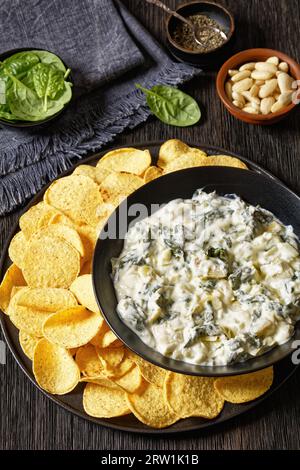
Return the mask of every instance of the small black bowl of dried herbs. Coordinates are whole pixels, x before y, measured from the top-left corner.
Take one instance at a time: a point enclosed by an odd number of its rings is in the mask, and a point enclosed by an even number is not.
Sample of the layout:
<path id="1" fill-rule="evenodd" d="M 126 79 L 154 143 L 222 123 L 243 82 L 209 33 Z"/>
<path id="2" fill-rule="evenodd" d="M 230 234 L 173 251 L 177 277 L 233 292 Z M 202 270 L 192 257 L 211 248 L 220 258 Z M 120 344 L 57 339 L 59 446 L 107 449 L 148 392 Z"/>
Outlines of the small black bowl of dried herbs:
<path id="1" fill-rule="evenodd" d="M 203 1 L 193 1 L 179 5 L 176 10 L 181 15 L 190 20 L 201 33 L 201 44 L 197 43 L 192 29 L 174 16 L 170 15 L 166 20 L 167 36 L 169 48 L 172 54 L 179 60 L 204 68 L 213 68 L 223 62 L 231 48 L 235 29 L 235 24 L 234 19 L 231 13 L 221 5 L 215 3 Z"/>

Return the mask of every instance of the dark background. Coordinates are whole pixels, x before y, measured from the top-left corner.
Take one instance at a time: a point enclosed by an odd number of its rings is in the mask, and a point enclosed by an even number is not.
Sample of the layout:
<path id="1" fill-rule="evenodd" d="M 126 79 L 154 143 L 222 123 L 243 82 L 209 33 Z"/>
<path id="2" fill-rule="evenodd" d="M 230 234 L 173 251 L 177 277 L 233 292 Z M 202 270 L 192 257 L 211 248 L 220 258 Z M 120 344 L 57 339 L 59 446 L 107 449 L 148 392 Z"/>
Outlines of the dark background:
<path id="1" fill-rule="evenodd" d="M 73 416 L 53 403 L 34 387 L 19 368 L 8 351 L 6 366 L 0 365 L 0 449 L 150 449 L 299 449 L 300 423 L 300 372 L 296 373 L 291 380 L 262 405 L 245 415 L 205 432 L 189 434 L 181 437 L 160 439 L 108 430 Z M 213 144 L 241 154 L 266 167 L 300 194 L 300 158 L 299 109 L 286 121 L 270 127 L 254 127 L 236 120 L 227 113 L 221 105 L 215 90 L 215 74 L 211 72 L 193 80 L 184 89 L 197 99 L 203 111 L 203 117 L 200 123 L 192 128 L 181 129 L 167 126 L 154 119 L 130 132 L 126 132 L 115 141 L 114 145 L 167 139 L 176 137 L 188 142 Z M 282 50 L 300 62 L 300 0 L 219 0 L 222 4 L 230 9 L 236 18 L 238 30 L 236 49 L 240 50 L 255 47 L 268 47 Z M 125 4 L 156 37 L 160 42 L 165 42 L 163 15 L 159 10 L 141 0 L 124 0 Z M 0 250 L 12 224 L 19 217 L 17 213 L 0 220 Z M 171 0 L 164 0 L 168 5 L 173 7 L 181 2 Z"/>

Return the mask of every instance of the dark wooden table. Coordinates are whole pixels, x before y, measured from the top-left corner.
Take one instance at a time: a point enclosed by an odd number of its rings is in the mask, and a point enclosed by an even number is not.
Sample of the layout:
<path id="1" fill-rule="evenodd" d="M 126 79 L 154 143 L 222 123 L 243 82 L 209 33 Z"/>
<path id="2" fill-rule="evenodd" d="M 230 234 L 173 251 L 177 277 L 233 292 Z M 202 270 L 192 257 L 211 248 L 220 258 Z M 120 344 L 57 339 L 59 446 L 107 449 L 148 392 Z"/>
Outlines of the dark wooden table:
<path id="1" fill-rule="evenodd" d="M 174 438 L 158 439 L 108 430 L 73 416 L 48 400 L 34 387 L 18 367 L 11 355 L 7 351 L 7 364 L 0 367 L 0 449 L 167 449 L 299 449 L 300 427 L 300 376 L 299 372 L 270 399 L 250 413 L 205 432 L 191 434 Z M 300 194 L 300 155 L 299 110 L 289 119 L 272 127 L 253 127 L 235 120 L 225 111 L 217 97 L 214 83 L 215 73 L 205 73 L 184 88 L 200 102 L 204 116 L 200 124 L 192 128 L 182 129 L 165 126 L 153 118 L 133 131 L 127 132 L 118 138 L 115 144 L 130 144 L 141 141 L 151 141 L 176 137 L 185 141 L 213 144 L 242 154 L 267 168 Z M 238 39 L 236 48 L 240 50 L 252 47 L 272 47 L 283 51 L 300 61 L 299 35 L 300 25 L 300 8 L 298 0 L 229 0 L 221 2 L 234 13 L 238 26 Z M 151 6 L 145 6 L 144 0 L 125 0 L 123 1 L 161 42 L 165 41 L 162 13 Z M 16 213 L 0 221 L 1 247 L 13 222 L 18 217 Z M 174 6 L 180 2 L 166 0 L 167 5 Z"/>

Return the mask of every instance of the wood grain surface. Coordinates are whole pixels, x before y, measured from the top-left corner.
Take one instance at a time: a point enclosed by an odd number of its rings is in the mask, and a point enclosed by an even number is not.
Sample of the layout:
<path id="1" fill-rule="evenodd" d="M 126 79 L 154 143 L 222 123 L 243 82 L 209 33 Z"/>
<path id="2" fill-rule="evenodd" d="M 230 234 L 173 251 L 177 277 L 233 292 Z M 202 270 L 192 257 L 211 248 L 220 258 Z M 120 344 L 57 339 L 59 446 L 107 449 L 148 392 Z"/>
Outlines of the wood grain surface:
<path id="1" fill-rule="evenodd" d="M 44 397 L 30 382 L 16 364 L 11 355 L 7 350 L 7 365 L 0 365 L 0 449 L 107 449 L 163 449 L 167 450 L 222 449 L 299 449 L 300 429 L 300 372 L 296 373 L 290 381 L 261 406 L 249 413 L 217 427 L 204 432 L 183 435 L 176 438 L 154 438 L 108 430 L 73 416 Z M 184 87 L 186 91 L 195 97 L 201 105 L 203 117 L 199 124 L 191 128 L 182 129 L 167 126 L 153 119 L 133 130 L 125 133 L 115 141 L 113 145 L 130 144 L 141 141 L 151 141 L 176 137 L 186 141 L 212 144 L 237 152 L 266 167 L 296 192 L 300 193 L 300 159 L 299 108 L 289 119 L 271 127 L 254 127 L 236 120 L 225 111 L 217 96 L 215 88 L 215 73 L 209 72 L 194 80 Z M 269 47 L 281 50 L 300 61 L 299 33 L 300 27 L 300 5 L 298 0 L 219 0 L 222 4 L 231 10 L 237 20 L 237 34 L 236 51 L 253 47 Z M 146 5 L 144 0 L 123 0 L 126 5 L 155 36 L 160 42 L 165 43 L 163 14 L 152 5 Z M 0 220 L 0 250 L 12 224 L 18 217 L 18 212 Z M 173 0 L 164 0 L 172 8 L 179 3 Z"/>

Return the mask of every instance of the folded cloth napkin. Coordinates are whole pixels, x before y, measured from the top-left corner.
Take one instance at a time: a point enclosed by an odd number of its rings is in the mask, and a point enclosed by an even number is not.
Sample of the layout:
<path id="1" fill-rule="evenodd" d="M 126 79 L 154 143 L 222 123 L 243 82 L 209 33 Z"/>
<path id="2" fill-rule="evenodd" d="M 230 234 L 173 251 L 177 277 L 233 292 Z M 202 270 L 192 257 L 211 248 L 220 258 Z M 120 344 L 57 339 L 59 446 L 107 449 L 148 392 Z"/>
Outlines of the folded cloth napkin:
<path id="1" fill-rule="evenodd" d="M 145 103 L 145 99 L 141 91 L 136 89 L 134 84 L 138 82 L 147 88 L 159 83 L 177 85 L 197 75 L 200 71 L 191 66 L 174 62 L 163 49 L 128 11 L 119 0 L 82 0 L 78 3 L 71 0 L 31 0 L 30 4 L 21 0 L 3 0 L 1 4 L 0 31 L 0 52 L 19 47 L 34 47 L 46 49 L 58 54 L 72 70 L 72 77 L 79 97 L 74 100 L 64 115 L 50 126 L 39 130 L 23 130 L 0 126 L 0 215 L 5 215 L 24 203 L 47 183 L 89 153 L 97 151 L 125 129 L 134 127 L 147 119 L 150 113 Z"/>

